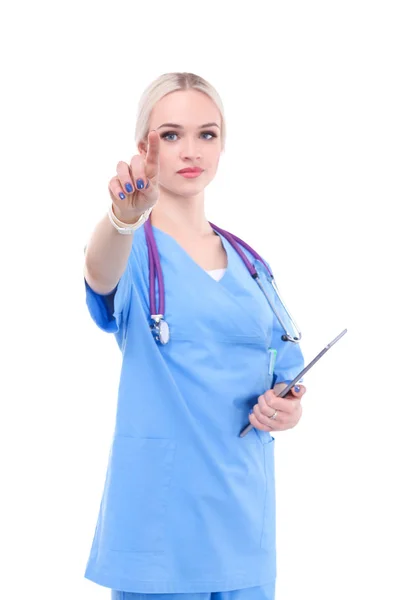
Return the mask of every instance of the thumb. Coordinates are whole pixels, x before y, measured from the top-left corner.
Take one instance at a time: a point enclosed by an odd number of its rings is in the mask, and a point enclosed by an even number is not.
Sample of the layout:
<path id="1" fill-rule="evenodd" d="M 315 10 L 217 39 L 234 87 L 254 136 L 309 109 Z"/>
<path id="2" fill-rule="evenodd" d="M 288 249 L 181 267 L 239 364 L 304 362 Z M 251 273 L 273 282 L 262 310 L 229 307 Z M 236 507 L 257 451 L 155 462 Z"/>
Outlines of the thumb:
<path id="1" fill-rule="evenodd" d="M 306 389 L 304 385 L 296 383 L 293 387 L 292 387 L 290 391 L 295 398 L 301 398 L 304 394 L 306 391 Z"/>

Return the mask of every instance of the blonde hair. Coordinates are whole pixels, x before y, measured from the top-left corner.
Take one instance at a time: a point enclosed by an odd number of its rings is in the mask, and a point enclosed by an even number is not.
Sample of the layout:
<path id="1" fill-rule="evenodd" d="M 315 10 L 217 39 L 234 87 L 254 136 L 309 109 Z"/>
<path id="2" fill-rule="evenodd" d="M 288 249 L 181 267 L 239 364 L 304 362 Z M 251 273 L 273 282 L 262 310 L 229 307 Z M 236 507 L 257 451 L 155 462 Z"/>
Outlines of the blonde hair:
<path id="1" fill-rule="evenodd" d="M 200 91 L 207 95 L 215 104 L 219 110 L 221 117 L 221 147 L 223 152 L 225 146 L 226 132 L 226 128 L 223 103 L 217 91 L 211 84 L 201 77 L 192 73 L 184 72 L 174 72 L 164 74 L 160 76 L 150 84 L 145 89 L 140 99 L 138 107 L 135 134 L 135 140 L 137 145 L 142 141 L 146 141 L 149 131 L 149 122 L 151 113 L 156 103 L 167 94 L 175 91 L 192 89 Z"/>

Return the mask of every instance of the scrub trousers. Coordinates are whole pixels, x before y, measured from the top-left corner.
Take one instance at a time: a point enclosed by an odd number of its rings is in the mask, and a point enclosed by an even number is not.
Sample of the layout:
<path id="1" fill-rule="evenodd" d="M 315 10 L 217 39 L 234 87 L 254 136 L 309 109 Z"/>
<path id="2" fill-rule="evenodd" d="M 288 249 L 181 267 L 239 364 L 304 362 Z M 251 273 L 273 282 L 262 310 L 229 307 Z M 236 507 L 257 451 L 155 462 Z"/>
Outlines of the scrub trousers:
<path id="1" fill-rule="evenodd" d="M 115 590 L 111 590 L 112 600 L 275 600 L 275 581 L 266 585 L 236 590 L 222 592 L 174 593 L 170 594 L 158 593 L 152 594 L 126 592 Z"/>

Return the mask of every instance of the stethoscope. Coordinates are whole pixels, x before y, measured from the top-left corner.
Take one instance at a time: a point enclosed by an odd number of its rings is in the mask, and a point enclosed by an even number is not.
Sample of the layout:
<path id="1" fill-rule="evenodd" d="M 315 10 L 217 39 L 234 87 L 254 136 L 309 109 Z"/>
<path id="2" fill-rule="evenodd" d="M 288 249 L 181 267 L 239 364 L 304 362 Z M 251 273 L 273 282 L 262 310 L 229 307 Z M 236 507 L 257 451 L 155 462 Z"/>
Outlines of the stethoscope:
<path id="1" fill-rule="evenodd" d="M 301 340 L 301 333 L 294 321 L 282 299 L 272 274 L 268 266 L 261 256 L 245 242 L 236 236 L 216 226 L 210 222 L 210 226 L 217 232 L 224 236 L 236 251 L 244 263 L 252 277 L 258 284 L 285 333 L 282 336 L 282 340 L 297 343 Z M 146 240 L 148 249 L 149 263 L 149 285 L 150 307 L 150 327 L 154 337 L 157 342 L 163 345 L 167 344 L 170 339 L 170 329 L 164 317 L 165 313 L 165 291 L 163 275 L 158 251 L 150 218 L 144 224 Z M 274 304 L 262 283 L 255 267 L 249 260 L 241 248 L 240 245 L 247 249 L 254 258 L 262 262 L 267 271 L 267 278 L 273 288 L 280 303 L 288 316 L 294 335 L 290 335 L 283 321 L 274 306 Z M 155 289 L 156 277 L 158 281 L 158 286 L 159 306 L 157 311 Z"/>

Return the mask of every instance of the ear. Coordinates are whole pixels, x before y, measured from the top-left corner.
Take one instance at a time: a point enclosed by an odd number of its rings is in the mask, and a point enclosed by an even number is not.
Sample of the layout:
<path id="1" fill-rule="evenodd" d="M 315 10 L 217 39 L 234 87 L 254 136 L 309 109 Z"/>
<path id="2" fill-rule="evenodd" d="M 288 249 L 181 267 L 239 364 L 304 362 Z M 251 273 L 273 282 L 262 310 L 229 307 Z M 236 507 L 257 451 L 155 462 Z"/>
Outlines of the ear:
<path id="1" fill-rule="evenodd" d="M 147 152 L 147 143 L 142 140 L 142 141 L 139 142 L 138 147 L 139 154 L 144 157 L 146 156 Z"/>

